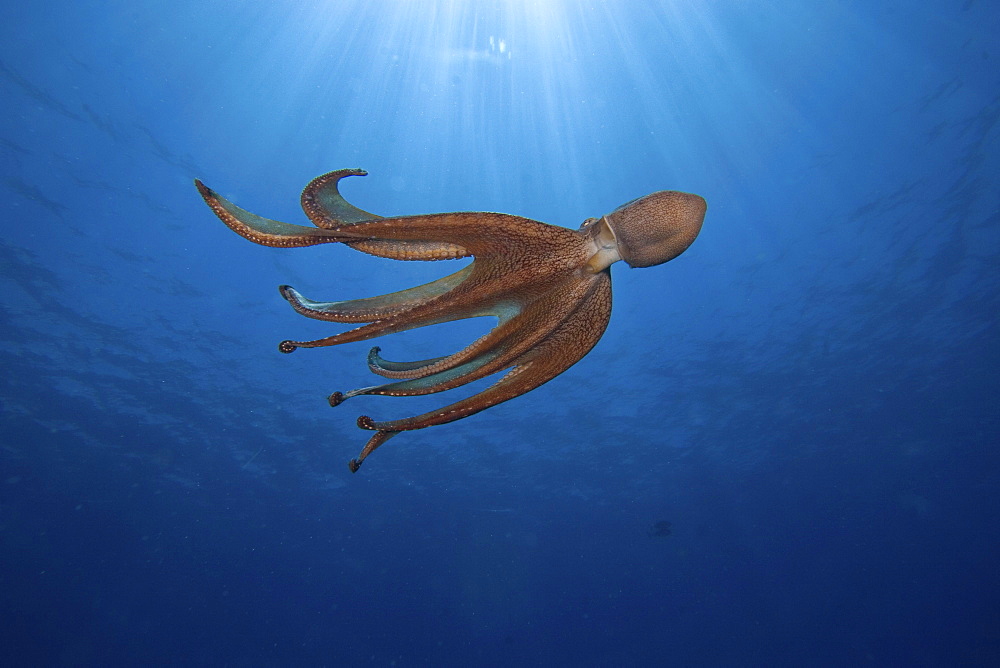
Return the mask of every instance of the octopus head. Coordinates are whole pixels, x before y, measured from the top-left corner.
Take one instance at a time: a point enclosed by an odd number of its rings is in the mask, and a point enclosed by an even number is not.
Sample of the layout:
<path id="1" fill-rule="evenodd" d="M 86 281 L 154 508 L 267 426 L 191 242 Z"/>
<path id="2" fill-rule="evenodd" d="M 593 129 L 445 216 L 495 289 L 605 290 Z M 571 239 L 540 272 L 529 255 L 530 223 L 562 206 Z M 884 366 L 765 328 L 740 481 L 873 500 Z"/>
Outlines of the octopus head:
<path id="1" fill-rule="evenodd" d="M 617 208 L 604 218 L 615 238 L 618 253 L 631 267 L 648 267 L 664 263 L 676 257 L 689 247 L 701 229 L 707 206 L 706 201 L 699 195 L 675 191 L 659 191 L 634 200 Z"/>

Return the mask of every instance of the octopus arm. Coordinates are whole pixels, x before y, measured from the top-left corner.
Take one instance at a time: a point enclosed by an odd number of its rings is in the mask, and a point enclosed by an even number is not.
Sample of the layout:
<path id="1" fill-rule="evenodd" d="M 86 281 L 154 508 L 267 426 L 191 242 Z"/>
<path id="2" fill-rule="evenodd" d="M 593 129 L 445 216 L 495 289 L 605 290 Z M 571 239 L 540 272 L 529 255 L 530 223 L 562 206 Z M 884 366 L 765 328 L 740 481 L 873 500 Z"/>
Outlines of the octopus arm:
<path id="1" fill-rule="evenodd" d="M 336 242 L 344 240 L 326 230 L 290 224 L 262 217 L 240 208 L 203 184 L 200 180 L 195 180 L 195 184 L 206 203 L 221 220 L 234 231 L 249 240 L 262 245 L 276 247 L 302 247 Z"/>
<path id="2" fill-rule="evenodd" d="M 318 228 L 332 228 L 336 226 L 381 218 L 381 216 L 365 211 L 347 202 L 339 192 L 339 181 L 346 176 L 366 176 L 367 171 L 359 169 L 344 169 L 333 171 L 316 178 L 308 184 L 301 194 L 301 205 L 306 214 Z"/>
<path id="3" fill-rule="evenodd" d="M 369 367 L 373 372 L 388 378 L 407 379 L 406 381 L 368 388 L 350 394 L 374 394 L 396 396 L 408 396 L 438 392 L 456 387 L 500 371 L 510 366 L 523 354 L 545 339 L 579 308 L 600 286 L 600 278 L 586 274 L 566 280 L 542 296 L 522 307 L 508 306 L 495 309 L 500 322 L 491 331 L 463 349 L 451 355 L 417 363 L 391 362 L 382 359 L 377 353 L 369 355 Z M 456 369 L 462 369 L 459 374 L 452 373 Z"/>
<path id="4" fill-rule="evenodd" d="M 455 288 L 441 295 L 410 306 L 403 306 L 393 312 L 389 307 L 385 316 L 336 335 L 310 341 L 283 341 L 278 348 L 283 352 L 291 352 L 298 348 L 312 348 L 332 346 L 350 342 L 366 340 L 385 335 L 466 318 L 493 315 L 496 311 L 491 307 L 489 299 L 477 298 L 473 290 L 465 290 L 467 284 L 474 279 L 468 278 Z M 289 292 L 282 292 L 290 302 L 296 297 Z M 363 316 L 358 320 L 365 321 L 368 316 Z M 305 305 L 295 308 L 299 311 Z"/>
<path id="5" fill-rule="evenodd" d="M 318 177 L 308 184 L 301 194 L 301 205 L 308 218 L 319 228 L 329 229 L 382 218 L 383 217 L 363 210 L 346 201 L 339 191 L 339 181 L 348 176 L 366 176 L 367 172 L 360 169 L 346 169 L 334 171 Z M 376 256 L 400 260 L 426 260 L 447 259 L 469 256 L 458 246 L 433 242 L 397 242 L 371 239 L 346 243 L 353 249 Z"/>
<path id="6" fill-rule="evenodd" d="M 339 181 L 346 176 L 363 176 L 368 173 L 359 169 L 347 169 L 334 171 L 316 178 L 302 191 L 301 206 L 311 221 L 319 228 L 330 229 L 383 218 L 348 203 L 339 192 Z M 389 241 L 378 239 L 347 242 L 349 247 L 375 256 L 400 260 L 436 260 L 466 257 L 470 254 L 458 245 L 433 241 Z"/>
<path id="7" fill-rule="evenodd" d="M 346 323 L 367 323 L 388 317 L 402 310 L 406 310 L 447 293 L 463 282 L 472 273 L 472 264 L 454 273 L 432 282 L 419 286 L 394 293 L 361 299 L 331 302 L 321 302 L 308 299 L 289 286 L 283 286 L 279 288 L 282 295 L 298 314 L 319 320 Z"/>
<path id="8" fill-rule="evenodd" d="M 463 385 L 501 370 L 503 366 L 495 368 L 487 363 L 497 358 L 499 351 L 490 351 L 463 364 L 446 368 L 430 375 L 393 383 L 361 388 L 342 393 L 336 391 L 327 398 L 331 406 L 336 406 L 351 397 L 362 395 L 403 396 L 417 396 L 435 393 Z"/>
<path id="9" fill-rule="evenodd" d="M 600 339 L 610 318 L 611 306 L 610 275 L 601 271 L 593 295 L 586 300 L 539 344 L 520 356 L 509 371 L 496 383 L 482 392 L 437 410 L 414 417 L 390 421 L 378 422 L 365 415 L 358 419 L 358 427 L 375 431 L 359 455 L 349 463 L 350 469 L 355 472 L 368 455 L 398 432 L 443 424 L 464 418 L 535 389 L 562 373 L 589 352 Z"/>
<path id="10" fill-rule="evenodd" d="M 403 260 L 437 260 L 496 254 L 546 256 L 578 241 L 575 231 L 508 214 L 481 212 L 465 212 L 382 218 L 353 206 L 341 197 L 336 187 L 337 182 L 346 175 L 360 174 L 362 170 L 341 170 L 318 178 L 302 193 L 303 208 L 317 228 L 286 223 L 256 215 L 227 200 L 199 180 L 195 183 L 205 202 L 226 225 L 246 239 L 262 245 L 276 247 L 299 247 L 341 242 L 359 251 L 385 258 Z"/>
<path id="11" fill-rule="evenodd" d="M 488 346 L 476 345 L 490 337 L 486 336 L 457 354 L 416 363 L 388 363 L 397 368 L 409 366 L 409 370 L 397 373 L 405 380 L 357 389 L 345 393 L 335 392 L 328 398 L 331 405 L 338 405 L 348 398 L 361 395 L 374 395 L 398 397 L 427 395 L 453 389 L 501 371 L 514 365 L 523 352 L 524 345 L 503 346 L 498 344 Z M 375 372 L 388 377 L 385 368 Z"/>
<path id="12" fill-rule="evenodd" d="M 381 348 L 375 345 L 369 352 L 367 360 L 370 369 L 373 373 L 387 377 L 403 377 L 399 376 L 386 375 L 392 373 L 404 373 L 410 371 L 427 367 L 440 361 L 448 359 L 449 356 L 445 356 L 424 360 L 408 362 L 401 362 L 389 361 L 380 356 Z"/>
<path id="13" fill-rule="evenodd" d="M 326 182 L 325 187 L 312 188 L 312 183 L 303 194 L 303 205 L 311 220 L 318 226 L 314 228 L 286 223 L 263 217 L 243 209 L 226 199 L 197 179 L 195 183 L 204 200 L 218 217 L 230 228 L 245 238 L 261 245 L 276 247 L 300 247 L 340 242 L 356 250 L 379 257 L 401 260 L 437 260 L 467 257 L 471 254 L 456 244 L 432 241 L 402 241 L 349 237 L 329 231 L 335 228 L 345 228 L 362 222 L 382 218 L 355 207 L 342 198 L 336 188 L 336 182 L 345 175 L 364 174 L 361 170 L 341 170 L 316 180 L 338 175 L 335 180 Z"/>
<path id="14" fill-rule="evenodd" d="M 344 242 L 348 247 L 374 256 L 401 261 L 432 261 L 464 258 L 471 256 L 470 252 L 457 244 L 428 241 L 394 241 L 378 239 L 364 239 L 364 240 Z"/>
<path id="15" fill-rule="evenodd" d="M 536 239 L 548 245 L 555 236 L 571 237 L 576 232 L 522 217 L 505 214 L 482 212 L 466 212 L 385 218 L 364 211 L 346 201 L 339 192 L 339 181 L 348 176 L 363 176 L 368 173 L 359 169 L 345 169 L 331 172 L 316 178 L 304 188 L 301 198 L 301 206 L 308 217 L 317 227 L 381 242 L 371 247 L 380 256 L 391 257 L 392 241 L 399 242 L 400 251 L 426 253 L 433 249 L 453 245 L 466 249 L 468 254 L 478 255 L 490 250 L 508 250 L 511 244 Z M 401 257 L 397 259 L 436 259 Z M 366 253 L 371 250 L 358 248 Z M 372 225 L 381 221 L 386 223 Z"/>
<path id="16" fill-rule="evenodd" d="M 373 239 L 385 242 L 384 249 L 392 248 L 391 242 L 400 242 L 399 249 L 405 249 L 414 242 L 433 242 L 444 246 L 449 244 L 461 248 L 463 252 L 477 257 L 504 254 L 518 256 L 532 255 L 541 257 L 557 255 L 560 248 L 574 247 L 580 242 L 577 231 L 544 223 L 515 215 L 487 212 L 456 212 L 385 218 L 329 228 L 328 232 L 341 241 L 352 241 L 356 239 Z"/>

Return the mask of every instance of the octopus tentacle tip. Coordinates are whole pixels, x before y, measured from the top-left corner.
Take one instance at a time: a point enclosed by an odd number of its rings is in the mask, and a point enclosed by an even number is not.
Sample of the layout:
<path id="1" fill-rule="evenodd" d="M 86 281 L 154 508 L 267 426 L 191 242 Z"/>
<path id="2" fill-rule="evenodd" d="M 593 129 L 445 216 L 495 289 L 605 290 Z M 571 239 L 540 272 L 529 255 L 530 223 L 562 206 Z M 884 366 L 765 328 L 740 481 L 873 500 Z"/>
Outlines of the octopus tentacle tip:
<path id="1" fill-rule="evenodd" d="M 349 468 L 352 473 L 356 473 L 360 467 L 363 462 L 362 460 L 356 458 L 349 460 L 348 464 Z"/>
<path id="2" fill-rule="evenodd" d="M 374 421 L 371 417 L 363 415 L 357 419 L 357 426 L 362 429 L 373 430 L 377 431 Z"/>
<path id="3" fill-rule="evenodd" d="M 328 400 L 331 407 L 336 407 L 346 399 L 343 393 L 339 391 L 336 391 L 329 395 Z"/>
<path id="4" fill-rule="evenodd" d="M 281 342 L 278 347 L 279 351 L 286 354 L 294 352 L 298 347 L 294 342 L 286 340 Z"/>

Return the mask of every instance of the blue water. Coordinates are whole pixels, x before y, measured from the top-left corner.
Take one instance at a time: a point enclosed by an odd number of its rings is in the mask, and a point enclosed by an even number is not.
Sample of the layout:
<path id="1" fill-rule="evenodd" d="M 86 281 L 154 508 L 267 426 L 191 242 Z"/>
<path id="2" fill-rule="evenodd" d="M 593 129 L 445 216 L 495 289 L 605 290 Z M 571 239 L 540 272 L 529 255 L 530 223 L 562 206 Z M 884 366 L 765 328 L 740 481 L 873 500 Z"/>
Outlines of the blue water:
<path id="1" fill-rule="evenodd" d="M 1000 4 L 980 0 L 796 2 L 344 1 L 5 2 L 0 24 L 0 664 L 12 665 L 781 666 L 1000 666 L 1000 405 L 1000 64 Z M 346 467 L 369 435 L 353 424 L 361 413 L 388 420 L 417 414 L 467 395 L 469 389 L 421 398 L 360 397 L 331 410 L 325 395 L 377 382 L 364 363 L 371 342 L 280 355 L 278 341 L 327 337 L 343 328 L 295 315 L 275 289 L 286 282 L 314 300 L 352 299 L 403 289 L 454 271 L 460 263 L 402 263 L 365 256 L 338 245 L 279 250 L 251 244 L 221 225 L 193 189 L 196 177 L 255 213 L 301 224 L 298 193 L 312 177 L 347 166 L 371 172 L 343 183 L 348 200 L 383 216 L 469 210 L 501 211 L 570 227 L 656 189 L 701 193 L 710 205 L 701 235 L 682 257 L 653 269 L 613 266 L 614 311 L 607 333 L 592 353 L 549 385 L 466 420 L 397 436 L 352 475 Z M 378 341 L 389 359 L 420 359 L 452 353 L 488 330 L 482 319 L 394 335 Z"/>

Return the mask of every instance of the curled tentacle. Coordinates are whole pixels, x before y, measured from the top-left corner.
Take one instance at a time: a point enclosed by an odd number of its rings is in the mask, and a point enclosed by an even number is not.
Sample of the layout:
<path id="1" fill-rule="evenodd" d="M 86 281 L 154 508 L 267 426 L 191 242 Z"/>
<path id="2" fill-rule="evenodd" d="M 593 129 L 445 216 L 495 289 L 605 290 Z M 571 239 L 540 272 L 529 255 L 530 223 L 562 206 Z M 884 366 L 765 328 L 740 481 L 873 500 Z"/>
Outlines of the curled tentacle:
<path id="1" fill-rule="evenodd" d="M 349 468 L 352 473 L 357 472 L 366 457 L 372 453 L 376 449 L 398 433 L 393 431 L 379 431 L 371 437 L 357 457 L 349 461 Z"/>
<path id="2" fill-rule="evenodd" d="M 308 184 L 301 194 L 300 203 L 307 216 L 317 227 L 329 229 L 342 225 L 377 219 L 381 216 L 367 212 L 347 202 L 339 192 L 339 181 L 348 176 L 367 176 L 367 171 L 360 169 L 343 169 L 333 171 L 316 178 Z"/>
<path id="3" fill-rule="evenodd" d="M 479 350 L 483 349 L 485 343 L 492 340 L 494 329 L 491 333 L 484 335 L 462 350 L 451 355 L 425 360 L 410 362 L 395 362 L 386 360 L 376 353 L 374 356 L 369 352 L 368 363 L 369 369 L 374 373 L 383 377 L 393 379 L 411 379 L 425 377 L 460 365 L 463 361 L 476 357 Z"/>

